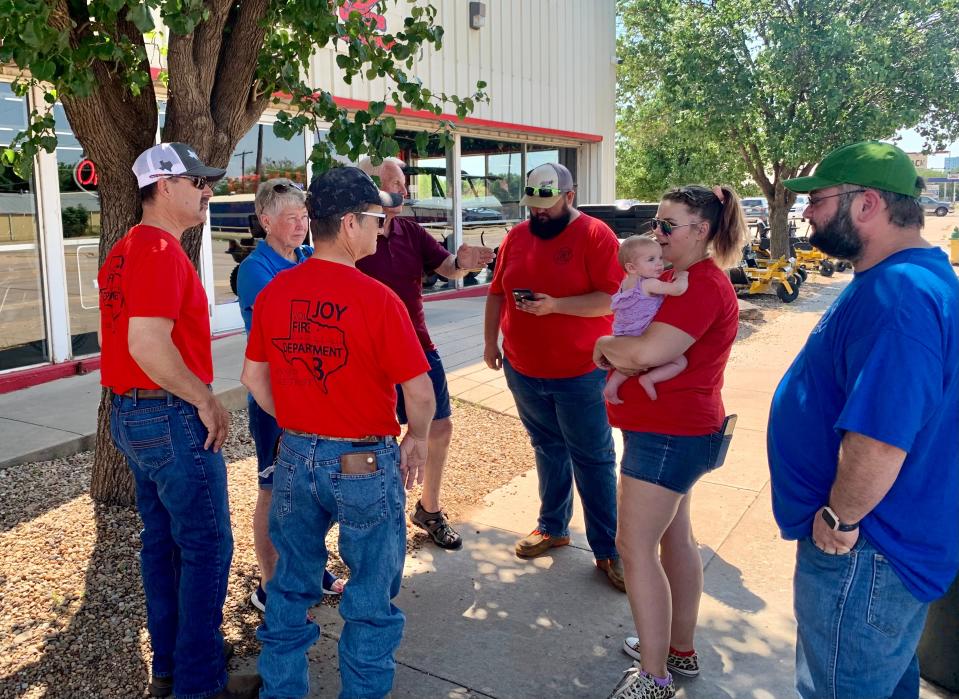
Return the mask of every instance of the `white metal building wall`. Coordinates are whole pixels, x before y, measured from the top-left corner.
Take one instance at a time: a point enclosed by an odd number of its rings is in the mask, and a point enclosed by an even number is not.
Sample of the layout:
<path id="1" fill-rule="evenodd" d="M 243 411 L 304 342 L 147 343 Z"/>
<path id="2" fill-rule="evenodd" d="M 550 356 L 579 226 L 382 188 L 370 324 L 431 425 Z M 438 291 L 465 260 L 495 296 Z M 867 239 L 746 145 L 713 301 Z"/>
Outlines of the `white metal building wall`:
<path id="1" fill-rule="evenodd" d="M 578 174 L 581 203 L 612 201 L 615 195 L 614 135 L 615 131 L 615 0 L 486 0 L 486 25 L 477 31 L 469 27 L 469 3 L 465 0 L 432 0 L 438 11 L 437 22 L 446 30 L 441 52 L 425 51 L 417 65 L 416 74 L 431 91 L 468 96 L 479 79 L 488 83 L 489 104 L 478 105 L 471 117 L 519 125 L 583 133 L 603 137 L 600 143 L 575 142 L 555 136 L 524 134 L 509 129 L 498 135 L 503 138 L 550 142 L 565 146 L 579 145 Z M 384 79 L 358 80 L 349 86 L 340 79 L 333 49 L 321 49 L 313 60 L 313 83 L 341 98 L 365 101 L 383 99 L 388 93 Z M 410 5 L 401 2 L 387 11 L 387 32 L 398 30 Z M 463 125 L 460 132 L 496 135 L 489 130 Z"/>

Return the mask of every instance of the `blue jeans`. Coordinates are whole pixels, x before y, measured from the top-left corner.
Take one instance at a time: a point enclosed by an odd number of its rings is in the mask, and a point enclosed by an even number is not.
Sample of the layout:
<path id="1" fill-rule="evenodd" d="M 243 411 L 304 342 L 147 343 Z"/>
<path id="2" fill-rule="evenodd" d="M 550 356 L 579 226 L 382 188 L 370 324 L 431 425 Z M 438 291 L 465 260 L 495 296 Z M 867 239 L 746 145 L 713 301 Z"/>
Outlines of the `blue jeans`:
<path id="1" fill-rule="evenodd" d="M 834 555 L 823 553 L 808 537 L 798 542 L 794 589 L 794 605 L 797 622 L 796 683 L 798 695 L 804 699 L 874 699 L 891 697 L 895 699 L 917 698 L 919 693 L 919 670 L 916 650 L 924 625 L 928 604 L 918 601 L 902 583 L 884 556 L 861 535 L 850 554 Z"/>
<path id="2" fill-rule="evenodd" d="M 323 598 L 322 581 L 327 559 L 325 536 L 335 520 L 339 523 L 339 553 L 352 572 L 338 609 L 345 622 L 339 642 L 340 699 L 380 699 L 391 691 L 395 670 L 394 653 L 401 641 L 405 616 L 392 602 L 400 589 L 406 548 L 405 495 L 399 472 L 399 448 L 393 438 L 370 444 L 325 440 L 284 432 L 276 463 L 270 519 L 270 537 L 279 555 L 276 573 L 267 585 L 267 604 L 264 622 L 256 634 L 263 644 L 258 666 L 263 682 L 260 699 L 298 699 L 309 694 L 307 651 L 320 636 L 320 628 L 307 619 L 308 609 Z M 339 455 L 349 452 L 374 452 L 378 469 L 370 474 L 346 475 L 340 472 Z"/>
<path id="3" fill-rule="evenodd" d="M 221 624 L 233 549 L 225 464 L 221 454 L 202 448 L 208 433 L 192 405 L 176 398 L 142 400 L 114 395 L 111 416 L 111 435 L 116 446 L 126 457 L 135 481 L 137 505 L 142 521 L 141 571 L 147 607 L 147 623 L 153 650 L 152 672 L 155 677 L 173 677 L 175 695 L 180 699 L 199 699 L 214 695 L 224 687 L 227 681 Z"/>
<path id="4" fill-rule="evenodd" d="M 503 366 L 508 386 L 513 395 L 520 418 L 529 435 L 535 454 L 541 502 L 537 529 L 552 536 L 568 536 L 573 506 L 573 481 L 576 485 L 583 506 L 587 539 L 596 559 L 618 558 L 615 543 L 617 505 L 616 499 L 615 451 L 602 392 L 607 373 L 599 369 L 578 377 L 555 379 L 532 378 L 519 373 L 504 359 Z"/>

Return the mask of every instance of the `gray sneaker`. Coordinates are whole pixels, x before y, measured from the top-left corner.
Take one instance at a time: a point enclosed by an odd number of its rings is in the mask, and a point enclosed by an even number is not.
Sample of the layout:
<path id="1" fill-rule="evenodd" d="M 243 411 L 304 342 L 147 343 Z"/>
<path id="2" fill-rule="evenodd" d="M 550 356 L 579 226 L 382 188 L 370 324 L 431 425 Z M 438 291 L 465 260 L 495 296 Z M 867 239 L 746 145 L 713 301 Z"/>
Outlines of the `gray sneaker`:
<path id="1" fill-rule="evenodd" d="M 631 667 L 625 671 L 623 676 L 607 699 L 672 699 L 676 693 L 675 687 L 671 676 L 667 685 L 663 686 L 658 685 L 652 677 L 636 667 Z"/>

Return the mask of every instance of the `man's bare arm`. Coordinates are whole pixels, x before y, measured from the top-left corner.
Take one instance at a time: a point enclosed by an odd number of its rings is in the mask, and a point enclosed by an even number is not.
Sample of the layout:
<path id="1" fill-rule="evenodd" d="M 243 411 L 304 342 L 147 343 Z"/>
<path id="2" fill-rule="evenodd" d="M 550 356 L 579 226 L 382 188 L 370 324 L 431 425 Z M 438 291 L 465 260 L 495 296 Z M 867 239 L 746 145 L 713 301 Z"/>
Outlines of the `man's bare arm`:
<path id="1" fill-rule="evenodd" d="M 877 506 L 895 482 L 908 453 L 901 449 L 855 432 L 846 432 L 841 444 L 836 477 L 829 498 L 829 505 L 844 523 L 857 523 Z"/>
<path id="2" fill-rule="evenodd" d="M 245 358 L 240 380 L 250 391 L 259 407 L 275 418 L 275 407 L 270 380 L 270 370 L 268 362 L 258 362 Z"/>
<path id="3" fill-rule="evenodd" d="M 128 344 L 130 355 L 151 380 L 165 390 L 197 407 L 199 417 L 209 432 L 204 448 L 213 447 L 214 451 L 218 451 L 226 439 L 229 429 L 229 414 L 203 382 L 187 368 L 179 351 L 172 341 L 173 319 L 159 317 L 130 317 L 128 331 Z"/>
<path id="4" fill-rule="evenodd" d="M 609 315 L 611 311 L 611 295 L 600 291 L 591 292 L 586 294 L 557 298 L 538 292 L 534 288 L 533 292 L 536 298 L 534 301 L 522 301 L 516 304 L 521 311 L 537 315 L 562 314 L 581 317 L 595 317 Z"/>

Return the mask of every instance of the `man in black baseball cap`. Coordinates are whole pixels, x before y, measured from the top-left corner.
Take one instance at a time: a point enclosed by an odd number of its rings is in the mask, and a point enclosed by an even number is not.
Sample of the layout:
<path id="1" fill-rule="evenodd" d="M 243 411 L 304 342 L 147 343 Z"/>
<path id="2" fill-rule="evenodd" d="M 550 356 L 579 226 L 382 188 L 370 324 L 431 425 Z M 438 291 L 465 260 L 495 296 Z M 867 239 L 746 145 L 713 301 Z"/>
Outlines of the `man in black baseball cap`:
<path id="1" fill-rule="evenodd" d="M 319 627 L 306 621 L 307 609 L 323 598 L 322 579 L 328 555 L 323 540 L 332 523 L 339 520 L 339 552 L 352 571 L 339 608 L 345 621 L 338 648 L 343 697 L 385 697 L 391 690 L 395 669 L 394 655 L 403 635 L 404 616 L 392 601 L 399 592 L 405 556 L 406 531 L 404 489 L 422 481 L 435 402 L 428 364 L 405 306 L 391 289 L 356 269 L 355 262 L 376 251 L 376 240 L 386 216 L 382 208 L 400 205 L 400 196 L 384 193 L 359 169 L 345 166 L 316 177 L 309 187 L 308 207 L 315 249 L 310 259 L 277 275 L 256 297 L 242 378 L 259 406 L 274 415 L 284 431 L 276 459 L 269 533 L 279 557 L 275 576 L 268 582 L 265 621 L 260 628 L 263 699 L 309 695 L 306 652 L 319 636 Z M 409 426 L 401 444 L 397 445 L 400 428 L 396 415 L 396 385 L 404 392 Z"/>

